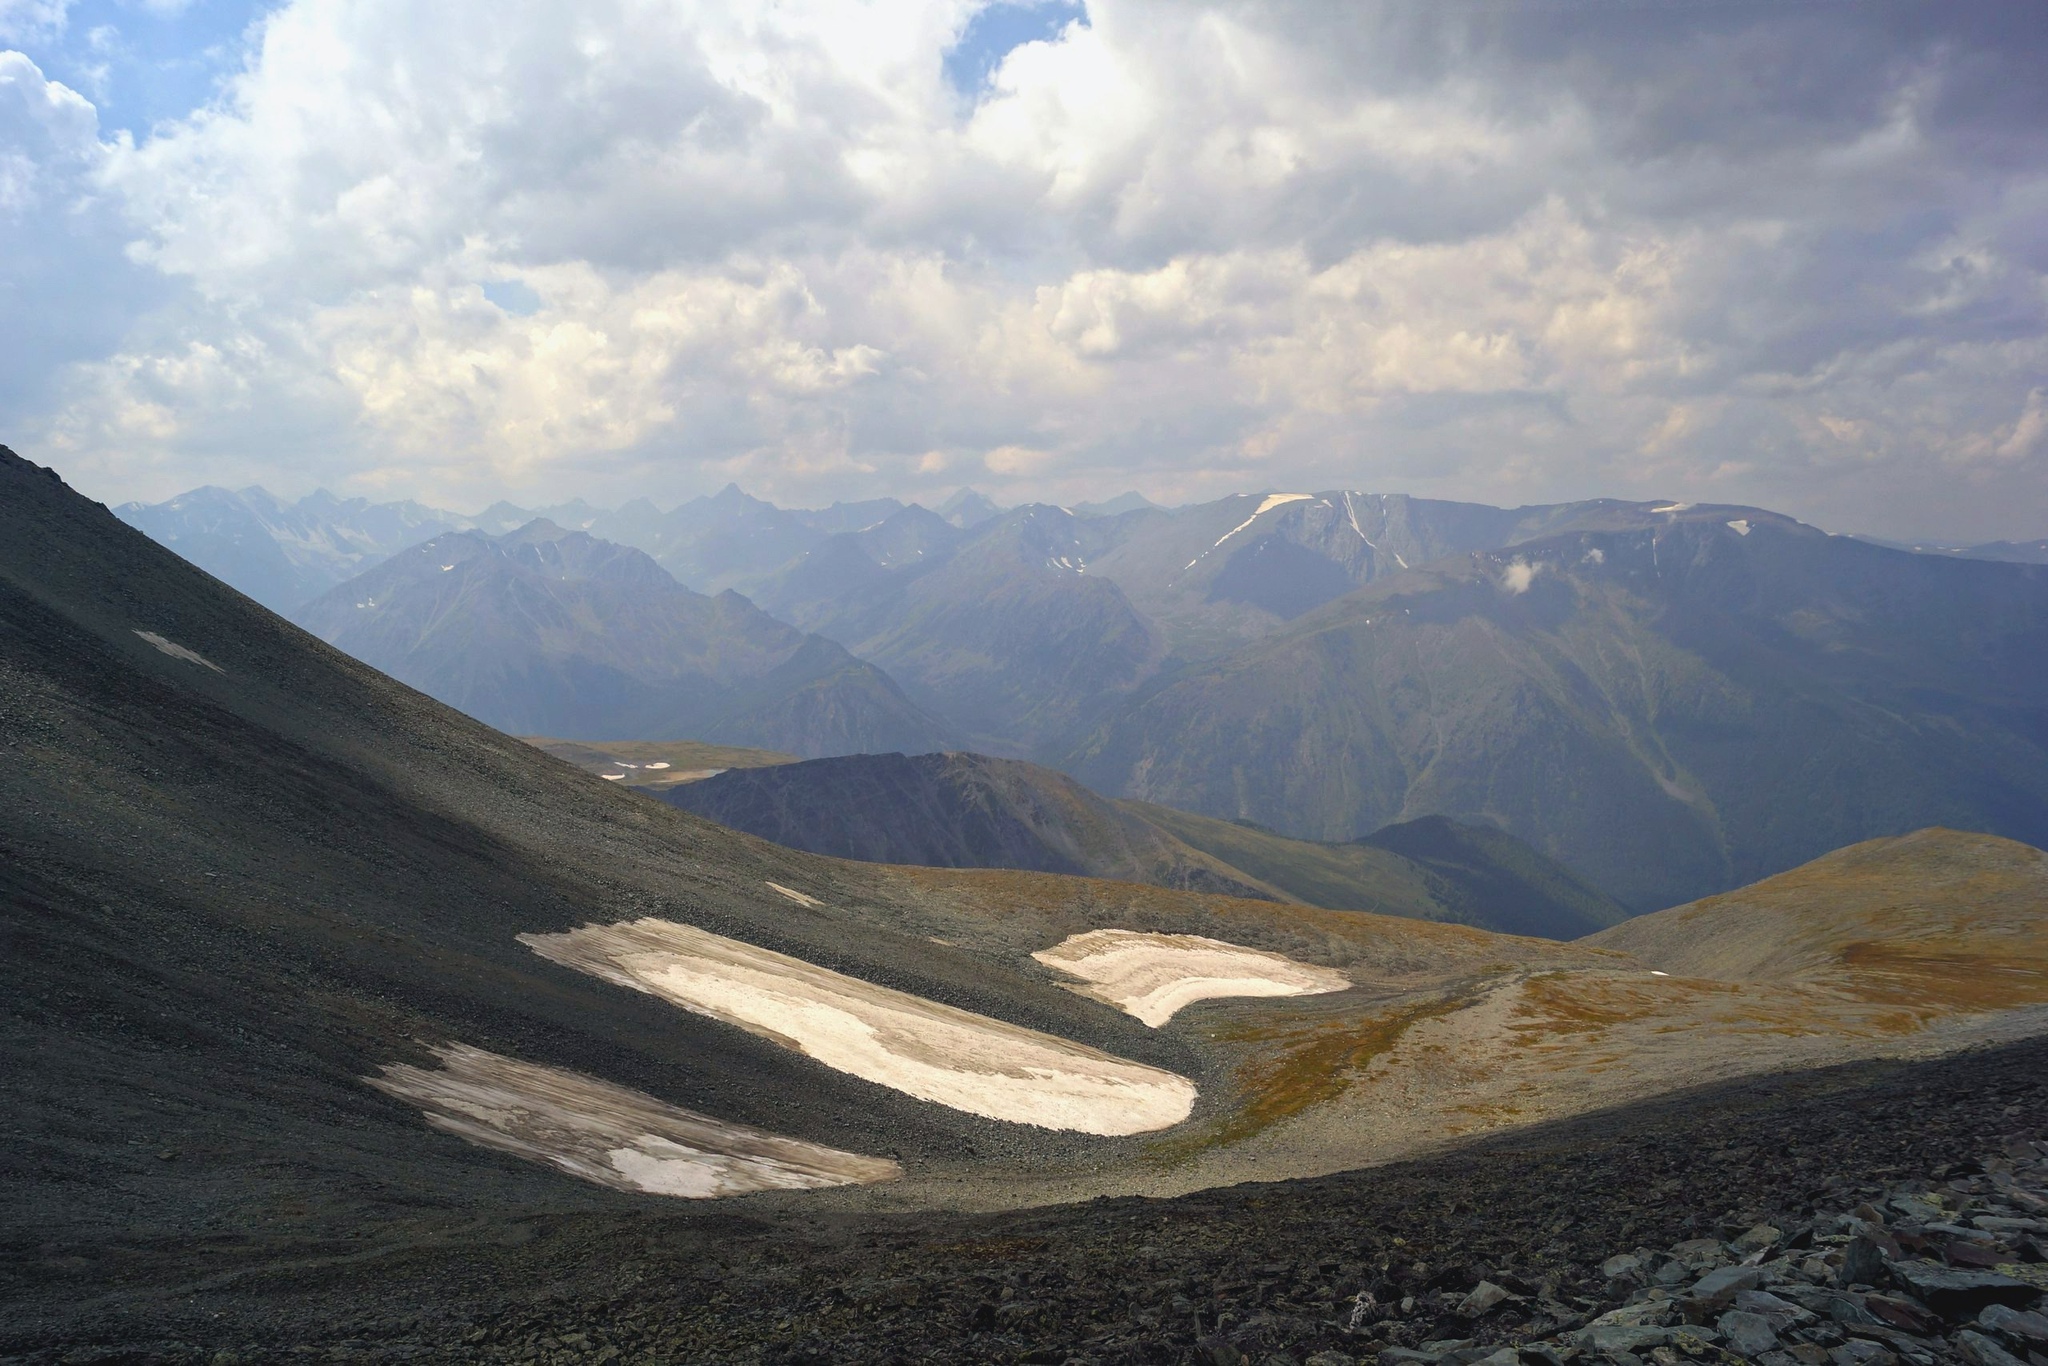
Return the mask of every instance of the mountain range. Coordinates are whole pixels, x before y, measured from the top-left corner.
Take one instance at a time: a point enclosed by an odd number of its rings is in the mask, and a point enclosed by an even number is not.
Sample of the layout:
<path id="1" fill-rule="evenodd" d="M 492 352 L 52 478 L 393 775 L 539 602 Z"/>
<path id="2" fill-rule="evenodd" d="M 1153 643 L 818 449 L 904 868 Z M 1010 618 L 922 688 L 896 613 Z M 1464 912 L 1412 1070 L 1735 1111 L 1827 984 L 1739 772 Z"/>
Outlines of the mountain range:
<path id="1" fill-rule="evenodd" d="M 919 1230 L 945 1230 L 944 1274 L 966 1280 L 1079 1219 L 1150 1265 L 1177 1209 L 1223 1209 L 1188 1237 L 1205 1239 L 1297 1181 L 1732 1078 L 1871 1058 L 1942 1053 L 2035 1031 L 2048 996 L 2048 855 L 2004 838 L 1935 829 L 1837 854 L 1748 891 L 1563 944 L 1449 924 L 1041 872 L 907 867 L 826 859 L 721 828 L 500 733 L 334 649 L 135 532 L 40 468 L 0 448 L 0 1130 L 9 1134 L 0 1200 L 0 1350 L 34 1359 L 298 1358 L 313 1343 L 365 1357 L 364 1323 L 403 1320 L 410 1359 L 587 1354 L 588 1339 L 497 1340 L 488 1324 L 569 1298 L 608 1314 L 659 1248 L 691 1249 L 697 1271 L 649 1313 L 693 1331 L 727 1301 L 734 1240 L 754 1238 L 769 1329 L 789 1297 L 822 1300 L 806 1240 L 823 1224 L 851 1230 L 850 1259 Z M 993 1291 L 963 1331 L 992 1353 L 1033 1302 Z M 915 1283 L 831 1297 L 842 1326 L 918 1295 Z M 1459 857 L 1459 832 L 1423 828 L 1389 835 L 1412 863 Z M 1028 1206 L 1007 1241 L 983 1235 L 971 1211 Z M 1725 967 L 1691 946 L 1719 944 L 1718 920 L 1744 956 Z M 553 553 L 518 539 L 476 554 Z M 1166 1200 L 1223 1187 L 1205 1207 Z"/>
<path id="2" fill-rule="evenodd" d="M 1263 829 L 1135 802 L 1105 800 L 1061 773 L 1027 763 L 964 753 L 866 755 L 739 768 L 659 790 L 663 800 L 723 825 L 809 852 L 874 862 L 961 868 L 1005 868 L 1115 878 L 1168 887 L 1471 925 L 1504 933 L 1573 940 L 1623 919 L 1624 908 L 1506 833 L 1430 816 L 1343 844 L 1297 842 Z"/>
<path id="3" fill-rule="evenodd" d="M 949 732 L 910 703 L 887 676 L 831 641 L 787 627 L 730 590 L 711 598 L 684 588 L 644 553 L 539 520 L 501 536 L 454 530 L 399 554 L 297 610 L 297 622 L 332 645 L 504 731 L 584 738 L 700 739 L 812 755 L 942 746 Z"/>
<path id="4" fill-rule="evenodd" d="M 1637 911 L 1675 904 L 1782 870 L 1855 840 L 1935 823 L 2048 840 L 2048 568 L 1898 554 L 1748 508 L 1670 508 L 1635 526 L 1573 532 L 1439 561 L 1348 595 L 1223 659 L 1183 670 L 1125 706 L 1070 751 L 1063 766 L 1098 790 L 1214 815 L 1250 818 L 1296 835 L 1335 839 L 1429 812 L 1496 824 L 1570 866 Z"/>
<path id="5" fill-rule="evenodd" d="M 686 737 L 805 755 L 962 748 L 1054 766 L 1102 794 L 1265 827 L 1296 840 L 1336 845 L 1431 814 L 1505 831 L 1641 912 L 1777 873 L 1843 844 L 1938 822 L 2032 841 L 2048 838 L 2048 753 L 2038 693 L 2048 592 L 2043 566 L 1885 548 L 1824 533 L 1762 508 L 1600 500 L 1509 509 L 1345 490 L 1241 495 L 1172 510 L 1127 498 L 1093 508 L 995 507 L 964 495 L 938 512 L 884 498 L 808 512 L 781 509 L 731 488 L 663 514 L 644 500 L 610 513 L 577 506 L 571 533 L 645 547 L 641 573 L 660 566 L 706 598 L 684 635 L 651 627 L 609 587 L 556 584 L 581 604 L 543 632 L 506 600 L 448 598 L 428 569 L 390 559 L 299 612 L 329 640 L 516 731 L 608 740 Z M 401 577 L 411 585 L 404 614 L 373 607 Z"/>

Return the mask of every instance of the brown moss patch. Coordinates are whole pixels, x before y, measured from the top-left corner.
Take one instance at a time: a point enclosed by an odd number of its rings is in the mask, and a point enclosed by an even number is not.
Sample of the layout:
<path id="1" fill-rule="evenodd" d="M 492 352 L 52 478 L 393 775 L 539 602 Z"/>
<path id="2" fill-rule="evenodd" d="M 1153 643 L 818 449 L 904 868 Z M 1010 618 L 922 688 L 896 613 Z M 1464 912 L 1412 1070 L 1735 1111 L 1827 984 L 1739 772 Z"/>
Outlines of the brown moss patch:
<path id="1" fill-rule="evenodd" d="M 1842 949 L 1838 959 L 1851 976 L 1846 988 L 1860 999 L 1880 1004 L 1943 1010 L 1994 1011 L 2048 1002 L 2048 963 L 2037 957 L 2017 958 L 1984 953 L 1937 941 L 1890 940 L 1853 943 Z"/>
<path id="2" fill-rule="evenodd" d="M 1412 1028 L 1426 1020 L 1448 1016 L 1474 1003 L 1477 993 L 1453 995 L 1405 1004 L 1368 1018 L 1329 1020 L 1307 1025 L 1277 1024 L 1228 1029 L 1215 1036 L 1219 1042 L 1251 1046 L 1255 1054 L 1238 1068 L 1235 1080 L 1244 1103 L 1212 1128 L 1156 1143 L 1148 1154 L 1156 1160 L 1178 1161 L 1205 1147 L 1234 1143 L 1341 1095 L 1380 1057 L 1390 1052 Z"/>

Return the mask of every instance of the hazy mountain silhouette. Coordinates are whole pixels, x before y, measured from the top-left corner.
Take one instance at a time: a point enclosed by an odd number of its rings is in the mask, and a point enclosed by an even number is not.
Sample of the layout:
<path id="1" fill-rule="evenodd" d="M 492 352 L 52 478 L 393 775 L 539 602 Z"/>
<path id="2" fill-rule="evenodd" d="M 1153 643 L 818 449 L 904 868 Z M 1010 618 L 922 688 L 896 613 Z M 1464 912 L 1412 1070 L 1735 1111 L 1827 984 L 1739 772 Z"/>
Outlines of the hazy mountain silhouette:
<path id="1" fill-rule="evenodd" d="M 734 592 L 707 597 L 684 588 L 642 552 L 538 521 L 502 537 L 452 532 L 394 558 L 299 610 L 295 618 L 316 635 L 402 680 L 507 732 L 576 738 L 703 739 L 809 755 L 940 747 L 948 732 L 913 706 L 887 676 L 828 641 L 778 622 Z"/>
<path id="2" fill-rule="evenodd" d="M 1099 790 L 1267 824 L 1293 834 L 1338 840 L 1422 813 L 1490 820 L 1576 868 L 1638 910 L 1654 909 L 1770 874 L 1852 841 L 1939 823 L 2039 842 L 2048 836 L 2048 569 L 1899 554 L 1750 509 L 1673 509 L 1645 529 L 1578 533 L 1441 562 L 1349 595 L 1216 663 L 1190 670 L 1129 703 L 1072 752 L 1070 769 Z"/>

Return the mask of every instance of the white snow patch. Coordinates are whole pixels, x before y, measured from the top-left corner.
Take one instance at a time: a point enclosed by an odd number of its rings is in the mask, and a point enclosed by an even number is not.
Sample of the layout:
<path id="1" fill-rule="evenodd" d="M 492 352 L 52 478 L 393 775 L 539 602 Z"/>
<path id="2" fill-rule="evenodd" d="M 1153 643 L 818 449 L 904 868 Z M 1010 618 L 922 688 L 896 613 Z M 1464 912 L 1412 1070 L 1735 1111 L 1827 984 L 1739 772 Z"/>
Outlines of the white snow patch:
<path id="1" fill-rule="evenodd" d="M 156 633 L 137 629 L 134 634 L 167 656 L 200 665 L 217 673 L 225 673 L 222 669 L 197 653 Z"/>
<path id="2" fill-rule="evenodd" d="M 887 1181 L 902 1175 L 896 1162 L 846 1152 L 703 1115 L 574 1071 L 524 1062 L 458 1043 L 434 1048 L 444 1067 L 436 1071 L 398 1063 L 384 1065 L 381 1076 L 364 1078 L 373 1087 L 419 1105 L 432 1126 L 483 1146 L 552 1165 L 579 1178 L 612 1188 L 699 1199 L 778 1189 L 806 1189 Z"/>
<path id="3" fill-rule="evenodd" d="M 1596 565 L 1604 564 L 1605 558 L 1604 550 L 1598 547 L 1594 547 L 1587 550 L 1582 559 L 1582 563 L 1588 563 Z"/>
<path id="4" fill-rule="evenodd" d="M 446 572 L 451 571 L 455 568 L 455 564 L 444 564 L 440 566 L 441 572 Z"/>
<path id="5" fill-rule="evenodd" d="M 672 766 L 669 762 L 663 761 L 658 762 L 651 762 L 644 765 L 644 768 L 651 771 L 660 770 L 667 770 Z"/>
<path id="6" fill-rule="evenodd" d="M 1104 1135 L 1127 1135 L 1170 1127 L 1190 1114 L 1198 1091 L 1186 1078 L 1061 1039 L 875 984 L 689 926 L 650 918 L 612 925 L 589 925 L 564 934 L 521 934 L 520 940 L 550 959 L 742 1028 L 849 1074 L 955 1109 L 1008 1122 Z"/>
<path id="7" fill-rule="evenodd" d="M 1669 973 L 1659 970 L 1650 970 L 1650 975 L 1662 977 L 1667 977 Z"/>
<path id="8" fill-rule="evenodd" d="M 598 775 L 608 781 L 621 781 L 628 775 L 621 773 L 617 774 L 604 774 Z"/>
<path id="9" fill-rule="evenodd" d="M 1190 569 L 1231 538 L 1248 527 L 1262 515 L 1273 508 L 1292 502 L 1313 499 L 1314 494 L 1270 494 L 1265 497 L 1252 515 L 1226 533 L 1215 542 L 1210 549 L 1188 562 L 1183 571 Z"/>
<path id="10" fill-rule="evenodd" d="M 1542 564 L 1517 559 L 1507 566 L 1502 577 L 1502 588 L 1511 595 L 1520 595 L 1527 592 L 1542 569 Z"/>
<path id="11" fill-rule="evenodd" d="M 1199 936 L 1107 929 L 1073 935 L 1055 947 L 1034 953 L 1035 960 L 1084 980 L 1088 985 L 1073 989 L 1117 1007 L 1155 1029 L 1198 1000 L 1227 997 L 1270 997 L 1328 993 L 1347 989 L 1352 982 L 1336 970 L 1301 963 L 1285 956 Z"/>
<path id="12" fill-rule="evenodd" d="M 787 898 L 808 908 L 814 908 L 824 905 L 822 901 L 803 893 L 769 880 L 765 885 Z"/>
<path id="13" fill-rule="evenodd" d="M 1313 494 L 1272 494 L 1266 496 L 1253 514 L 1216 541 L 1212 549 L 1219 547 L 1226 541 L 1252 524 L 1257 518 L 1273 508 L 1289 503 L 1313 498 Z"/>
<path id="14" fill-rule="evenodd" d="M 1747 519 L 1736 519 L 1726 522 L 1727 526 L 1741 536 L 1747 536 L 1753 528 Z"/>
<path id="15" fill-rule="evenodd" d="M 1678 512 L 1690 509 L 1695 505 L 1688 502 L 1678 502 L 1652 508 L 1651 512 L 1661 514 Z"/>

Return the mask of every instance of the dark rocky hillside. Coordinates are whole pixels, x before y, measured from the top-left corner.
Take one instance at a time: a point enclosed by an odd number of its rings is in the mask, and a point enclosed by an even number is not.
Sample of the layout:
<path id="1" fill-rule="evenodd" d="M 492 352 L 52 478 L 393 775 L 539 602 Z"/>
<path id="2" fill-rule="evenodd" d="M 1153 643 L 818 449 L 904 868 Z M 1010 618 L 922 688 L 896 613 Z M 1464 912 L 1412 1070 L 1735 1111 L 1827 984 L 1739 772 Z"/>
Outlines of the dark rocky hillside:
<path id="1" fill-rule="evenodd" d="M 813 853 L 885 863 L 1063 872 L 1466 925 L 1507 933 L 1569 940 L 1617 923 L 1623 908 L 1509 834 L 1430 817 L 1344 845 L 1294 840 L 1254 827 L 1130 801 L 1109 802 L 1063 774 L 1029 763 L 962 753 L 918 755 L 865 755 L 733 771 L 661 792 L 664 800 L 727 826 Z"/>
<path id="2" fill-rule="evenodd" d="M 1159 886 L 1277 900 L 1275 891 L 1090 792 L 1066 776 L 1027 763 L 963 753 L 937 753 L 911 757 L 898 754 L 866 755 L 731 771 L 660 793 L 662 800 L 729 827 L 814 853 L 873 862 L 964 868 L 1003 868 L 1117 878 Z"/>

